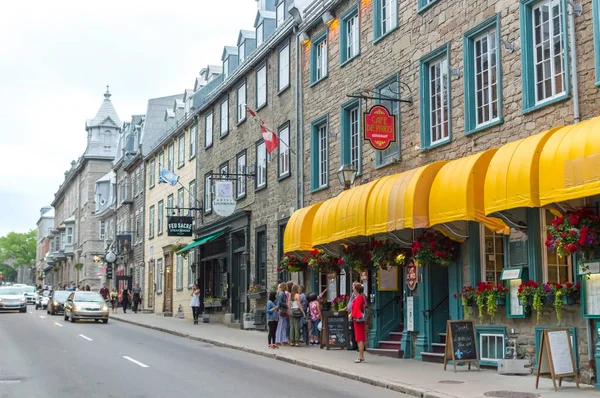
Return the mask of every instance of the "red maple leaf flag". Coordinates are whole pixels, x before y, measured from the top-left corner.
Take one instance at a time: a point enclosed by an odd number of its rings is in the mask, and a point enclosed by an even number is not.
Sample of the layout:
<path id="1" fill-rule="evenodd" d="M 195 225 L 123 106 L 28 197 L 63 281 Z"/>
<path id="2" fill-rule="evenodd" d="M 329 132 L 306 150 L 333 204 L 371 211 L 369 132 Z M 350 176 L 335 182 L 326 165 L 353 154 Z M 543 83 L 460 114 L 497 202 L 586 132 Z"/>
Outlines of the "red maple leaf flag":
<path id="1" fill-rule="evenodd" d="M 279 139 L 276 134 L 270 131 L 262 125 L 260 127 L 261 131 L 266 147 L 268 154 L 271 154 L 279 145 Z"/>
<path id="2" fill-rule="evenodd" d="M 251 116 L 255 117 L 257 116 L 255 112 L 249 108 L 247 107 L 246 106 L 247 111 Z"/>

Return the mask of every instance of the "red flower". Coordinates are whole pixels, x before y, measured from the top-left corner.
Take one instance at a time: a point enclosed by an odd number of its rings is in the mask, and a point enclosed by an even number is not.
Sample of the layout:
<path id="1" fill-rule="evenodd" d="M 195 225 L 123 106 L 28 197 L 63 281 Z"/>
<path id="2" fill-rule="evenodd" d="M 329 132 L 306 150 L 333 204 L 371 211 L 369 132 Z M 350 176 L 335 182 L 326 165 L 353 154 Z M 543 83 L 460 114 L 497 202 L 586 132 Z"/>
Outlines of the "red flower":
<path id="1" fill-rule="evenodd" d="M 310 255 L 313 256 L 315 256 L 319 254 L 320 250 L 318 249 L 314 249 L 310 251 Z"/>
<path id="2" fill-rule="evenodd" d="M 453 296 L 455 300 L 457 298 L 457 294 L 455 294 Z"/>
<path id="3" fill-rule="evenodd" d="M 569 219 L 570 224 L 573 226 L 577 226 L 578 222 L 579 222 L 579 218 L 574 214 L 572 214 Z"/>
<path id="4" fill-rule="evenodd" d="M 341 258 L 339 258 L 337 263 L 339 264 L 337 265 L 341 265 L 340 266 L 344 264 L 344 260 Z"/>
<path id="5" fill-rule="evenodd" d="M 581 286 L 580 282 L 579 284 L 578 282 L 575 286 L 575 290 L 579 291 Z"/>
<path id="6" fill-rule="evenodd" d="M 437 246 L 436 242 L 434 241 L 430 241 L 430 244 L 431 250 L 436 250 Z"/>
<path id="7" fill-rule="evenodd" d="M 439 257 L 441 257 L 442 252 L 439 251 L 439 250 L 435 250 L 437 251 L 434 251 L 434 256 Z"/>
<path id="8" fill-rule="evenodd" d="M 278 267 L 277 268 L 277 272 L 281 272 L 282 270 L 282 268 Z"/>
<path id="9" fill-rule="evenodd" d="M 572 230 L 571 229 L 570 234 L 572 236 L 576 234 L 576 231 Z"/>
<path id="10" fill-rule="evenodd" d="M 573 283 L 566 281 L 565 280 L 565 284 L 568 289 L 569 289 L 573 287 Z"/>

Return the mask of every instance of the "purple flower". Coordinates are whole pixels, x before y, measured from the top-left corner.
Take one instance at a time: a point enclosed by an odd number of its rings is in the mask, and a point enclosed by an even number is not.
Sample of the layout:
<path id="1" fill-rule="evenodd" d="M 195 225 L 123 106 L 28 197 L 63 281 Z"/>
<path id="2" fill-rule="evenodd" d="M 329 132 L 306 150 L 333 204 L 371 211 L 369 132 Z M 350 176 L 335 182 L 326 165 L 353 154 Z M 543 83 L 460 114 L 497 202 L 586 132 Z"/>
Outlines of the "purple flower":
<path id="1" fill-rule="evenodd" d="M 544 287 L 547 293 L 550 293 L 551 289 L 549 284 L 545 284 Z"/>
<path id="2" fill-rule="evenodd" d="M 586 240 L 586 244 L 592 244 L 593 242 L 593 237 L 591 234 L 587 236 Z"/>

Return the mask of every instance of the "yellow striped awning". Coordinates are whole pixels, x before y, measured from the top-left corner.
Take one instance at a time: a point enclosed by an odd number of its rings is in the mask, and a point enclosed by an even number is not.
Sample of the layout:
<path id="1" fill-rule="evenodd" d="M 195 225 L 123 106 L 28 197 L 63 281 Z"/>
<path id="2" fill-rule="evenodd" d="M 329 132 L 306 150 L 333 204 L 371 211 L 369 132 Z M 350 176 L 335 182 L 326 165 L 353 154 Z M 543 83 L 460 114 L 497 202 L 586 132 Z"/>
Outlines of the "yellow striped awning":
<path id="1" fill-rule="evenodd" d="M 373 235 L 410 228 L 425 228 L 429 226 L 429 197 L 431 186 L 435 177 L 446 161 L 440 161 L 394 175 L 381 178 L 379 183 L 374 187 L 370 197 L 367 216 L 367 235 Z"/>
<path id="2" fill-rule="evenodd" d="M 539 182 L 540 203 L 542 206 L 551 203 L 583 198 L 600 194 L 600 117 L 588 120 L 573 125 L 561 128 L 549 138 L 540 155 Z"/>
<path id="3" fill-rule="evenodd" d="M 499 148 L 490 162 L 485 179 L 484 200 L 485 215 L 497 212 L 522 207 L 540 207 L 539 192 L 539 160 L 542 149 L 548 140 L 559 128 L 555 128 L 523 139 L 508 143 Z"/>
<path id="4" fill-rule="evenodd" d="M 376 180 L 366 184 L 344 191 L 337 196 L 326 201 L 322 205 L 317 211 L 312 224 L 312 237 L 314 246 L 326 244 L 360 236 L 366 236 L 367 232 L 367 211 L 370 194 L 374 187 L 380 180 Z"/>
<path id="5" fill-rule="evenodd" d="M 435 178 L 432 185 L 429 200 L 429 219 L 431 225 L 447 223 L 458 221 L 476 221 L 482 223 L 492 230 L 501 233 L 509 233 L 508 228 L 502 220 L 486 217 L 484 211 L 484 182 L 488 166 L 497 149 L 489 149 L 489 150 L 448 162 L 440 169 Z"/>
<path id="6" fill-rule="evenodd" d="M 286 226 L 284 233 L 284 253 L 304 251 L 308 251 L 312 250 L 312 225 L 315 214 L 322 204 L 322 202 L 299 209 L 292 214 Z"/>

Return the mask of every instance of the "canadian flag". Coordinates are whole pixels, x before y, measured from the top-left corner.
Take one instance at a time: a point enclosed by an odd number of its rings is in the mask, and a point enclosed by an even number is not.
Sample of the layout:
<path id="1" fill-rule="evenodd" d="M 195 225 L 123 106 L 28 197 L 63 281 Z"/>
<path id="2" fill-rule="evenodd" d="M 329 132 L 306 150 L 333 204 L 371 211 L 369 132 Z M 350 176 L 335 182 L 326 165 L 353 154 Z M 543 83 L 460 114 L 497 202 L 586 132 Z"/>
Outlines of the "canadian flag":
<path id="1" fill-rule="evenodd" d="M 260 127 L 263 138 L 263 139 L 266 145 L 266 149 L 269 155 L 270 154 L 278 147 L 280 142 L 279 139 L 276 134 L 270 131 L 269 131 L 262 123 Z"/>

